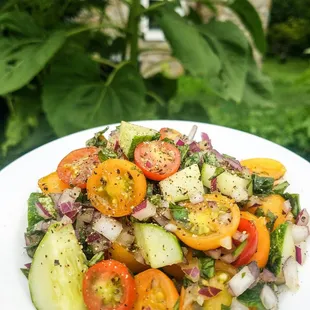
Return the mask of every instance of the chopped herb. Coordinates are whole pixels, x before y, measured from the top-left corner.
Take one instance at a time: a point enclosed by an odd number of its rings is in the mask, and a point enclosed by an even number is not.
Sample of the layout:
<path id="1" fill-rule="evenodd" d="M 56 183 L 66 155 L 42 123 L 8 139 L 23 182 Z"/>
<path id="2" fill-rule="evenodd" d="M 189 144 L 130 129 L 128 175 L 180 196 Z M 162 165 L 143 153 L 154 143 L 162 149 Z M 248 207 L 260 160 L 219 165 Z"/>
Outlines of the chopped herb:
<path id="1" fill-rule="evenodd" d="M 214 174 L 208 179 L 211 180 L 217 177 L 224 172 L 225 172 L 225 169 L 222 167 L 217 167 L 215 170 Z"/>
<path id="2" fill-rule="evenodd" d="M 255 212 L 255 215 L 258 217 L 264 217 L 265 216 L 264 212 L 262 208 L 258 207 Z"/>
<path id="3" fill-rule="evenodd" d="M 183 163 L 185 159 L 188 154 L 189 149 L 189 145 L 184 145 L 182 146 L 177 146 L 177 147 L 179 150 L 181 157 L 181 163 Z"/>
<path id="4" fill-rule="evenodd" d="M 95 254 L 88 262 L 88 267 L 90 267 L 94 265 L 105 258 L 104 256 L 104 252 L 99 252 Z"/>
<path id="5" fill-rule="evenodd" d="M 213 166 L 219 166 L 219 162 L 215 154 L 211 152 L 209 152 L 204 155 L 204 162 L 205 162 Z"/>
<path id="6" fill-rule="evenodd" d="M 273 186 L 274 182 L 274 178 L 268 177 L 262 177 L 255 174 L 252 175 L 253 187 L 253 194 L 259 195 L 263 195 L 270 194 L 272 191 Z"/>
<path id="7" fill-rule="evenodd" d="M 269 231 L 272 231 L 274 227 L 275 221 L 277 220 L 278 216 L 274 215 L 269 209 L 266 215 L 266 216 L 268 220 L 267 225 L 266 223 L 266 227 L 267 227 Z"/>
<path id="8" fill-rule="evenodd" d="M 179 310 L 180 303 L 180 299 L 179 297 L 173 308 L 173 310 Z"/>
<path id="9" fill-rule="evenodd" d="M 162 139 L 161 141 L 169 143 L 174 145 L 175 144 L 173 140 L 166 137 L 167 138 Z"/>
<path id="10" fill-rule="evenodd" d="M 105 137 L 104 138 L 104 134 L 109 128 L 110 127 L 106 127 L 105 129 L 99 132 L 95 133 L 94 137 L 88 140 L 87 139 L 86 146 L 106 147 L 107 141 Z"/>
<path id="11" fill-rule="evenodd" d="M 247 244 L 247 240 L 244 240 L 233 252 L 233 256 L 237 257 L 240 256 L 240 255 L 243 251 Z"/>
<path id="12" fill-rule="evenodd" d="M 244 272 L 241 274 L 242 278 L 244 278 L 246 274 L 246 272 Z"/>
<path id="13" fill-rule="evenodd" d="M 31 269 L 24 268 L 20 268 L 20 269 L 27 279 L 28 279 L 29 274 L 30 270 Z"/>
<path id="14" fill-rule="evenodd" d="M 286 193 L 282 195 L 284 199 L 289 200 L 292 208 L 291 211 L 295 219 L 299 213 L 301 209 L 300 210 L 299 194 L 294 194 Z"/>
<path id="15" fill-rule="evenodd" d="M 116 158 L 118 157 L 116 153 L 106 148 L 102 148 L 100 152 L 99 151 L 98 156 L 101 162 L 103 162 L 107 160 L 108 159 L 112 158 Z"/>
<path id="16" fill-rule="evenodd" d="M 230 310 L 231 309 L 230 306 L 229 306 L 222 304 L 221 306 L 221 310 Z"/>
<path id="17" fill-rule="evenodd" d="M 170 203 L 169 206 L 172 216 L 175 220 L 183 222 L 187 222 L 188 220 L 188 210 L 184 207 Z"/>
<path id="18" fill-rule="evenodd" d="M 202 251 L 198 251 L 200 250 L 193 249 L 192 252 L 192 256 L 194 257 L 201 258 L 205 258 L 206 256 L 206 254 Z"/>
<path id="19" fill-rule="evenodd" d="M 280 183 L 273 187 L 273 193 L 278 194 L 284 194 L 285 191 L 290 184 L 286 181 L 281 183 Z"/>
<path id="20" fill-rule="evenodd" d="M 154 195 L 153 194 L 150 198 L 149 196 L 149 200 L 153 205 L 158 206 L 160 205 L 161 201 L 161 196 L 158 194 Z"/>
<path id="21" fill-rule="evenodd" d="M 186 277 L 184 277 L 183 280 L 183 287 L 186 288 L 192 285 L 194 283 Z"/>
<path id="22" fill-rule="evenodd" d="M 201 165 L 203 163 L 204 159 L 203 160 L 204 152 L 196 152 L 186 158 L 182 164 L 182 167 L 183 169 L 192 165 L 195 164 Z"/>
<path id="23" fill-rule="evenodd" d="M 215 274 L 215 261 L 213 258 L 209 257 L 204 257 L 206 258 L 201 258 L 199 259 L 200 269 L 200 273 L 201 277 L 206 278 L 212 278 Z"/>

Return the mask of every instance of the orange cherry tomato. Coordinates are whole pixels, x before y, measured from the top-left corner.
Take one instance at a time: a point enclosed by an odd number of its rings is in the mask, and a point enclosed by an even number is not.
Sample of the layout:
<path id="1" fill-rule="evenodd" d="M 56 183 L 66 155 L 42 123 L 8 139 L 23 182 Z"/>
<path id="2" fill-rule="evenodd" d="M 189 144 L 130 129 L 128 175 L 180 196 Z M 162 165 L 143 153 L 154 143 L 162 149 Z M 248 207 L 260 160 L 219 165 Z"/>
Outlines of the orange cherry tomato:
<path id="1" fill-rule="evenodd" d="M 137 298 L 133 309 L 136 310 L 150 309 L 163 310 L 172 310 L 177 302 L 179 297 L 177 290 L 171 279 L 158 269 L 149 269 L 135 276 L 136 287 L 137 291 Z"/>
<path id="2" fill-rule="evenodd" d="M 240 222 L 238 228 L 239 231 L 243 232 L 243 231 L 247 232 L 248 235 L 247 240 L 245 247 L 238 258 L 233 264 L 233 265 L 237 267 L 248 264 L 250 262 L 251 258 L 257 250 L 258 242 L 258 232 L 256 228 L 255 223 L 251 221 L 241 217 Z"/>
<path id="3" fill-rule="evenodd" d="M 136 297 L 136 287 L 134 279 L 125 265 L 115 260 L 103 260 L 88 269 L 84 276 L 83 283 L 83 297 L 88 310 L 129 310 L 133 307 Z"/>
<path id="4" fill-rule="evenodd" d="M 188 209 L 189 219 L 189 223 L 185 223 L 177 221 L 172 221 L 178 228 L 175 233 L 179 239 L 191 248 L 204 251 L 207 250 L 215 249 L 221 246 L 224 238 L 227 237 L 231 237 L 237 230 L 240 220 L 240 210 L 236 203 L 232 200 L 220 194 L 205 194 L 203 202 L 196 204 L 192 204 L 188 202 L 183 203 L 183 206 Z M 216 204 L 220 210 L 225 210 L 224 213 L 229 211 L 230 217 L 230 221 L 222 221 L 219 216 L 219 211 L 212 208 L 209 203 Z M 186 225 L 193 224 L 194 229 L 189 230 Z M 201 233 L 199 232 L 201 227 Z"/>
<path id="5" fill-rule="evenodd" d="M 62 159 L 57 168 L 57 173 L 60 179 L 65 183 L 69 185 L 76 186 L 82 188 L 86 188 L 86 183 L 88 178 L 91 174 L 94 168 L 98 165 L 100 161 L 98 157 L 98 148 L 94 147 L 87 147 L 78 149 L 71 152 L 66 156 Z"/>
<path id="6" fill-rule="evenodd" d="M 152 141 L 150 142 L 144 142 L 139 144 L 136 148 L 134 154 L 134 160 L 137 165 L 143 172 L 146 177 L 152 180 L 160 181 L 168 177 L 178 171 L 181 163 L 181 156 L 179 150 L 175 146 L 170 143 L 162 141 Z"/>
<path id="7" fill-rule="evenodd" d="M 166 138 L 174 141 L 175 140 L 182 137 L 182 134 L 176 130 L 169 128 L 162 128 L 160 131 L 160 140 L 162 140 Z"/>
<path id="8" fill-rule="evenodd" d="M 255 225 L 258 232 L 258 240 L 257 249 L 255 253 L 251 258 L 249 262 L 254 261 L 256 261 L 259 268 L 263 268 L 266 266 L 268 259 L 270 248 L 270 235 L 268 230 L 266 226 L 266 221 L 265 217 L 259 217 L 259 218 L 252 214 L 248 212 L 244 211 L 241 212 L 241 217 L 248 220 L 253 222 Z"/>
<path id="9" fill-rule="evenodd" d="M 50 174 L 39 179 L 38 184 L 38 185 L 43 193 L 46 194 L 57 193 L 61 193 L 66 189 L 70 188 L 70 186 L 62 181 L 58 176 L 57 172 L 54 172 Z"/>
<path id="10" fill-rule="evenodd" d="M 275 178 L 273 179 L 280 179 L 285 174 L 286 170 L 286 169 L 283 164 L 276 160 L 268 158 L 250 158 L 252 159 L 241 160 L 241 165 L 246 167 L 252 172 L 262 176 Z"/>
<path id="11" fill-rule="evenodd" d="M 140 169 L 133 163 L 129 161 L 121 159 L 108 159 L 97 166 L 94 170 L 92 174 L 88 179 L 87 186 L 88 197 L 95 208 L 105 215 L 119 217 L 132 213 L 132 209 L 144 200 L 146 193 L 147 185 L 145 177 Z"/>
<path id="12" fill-rule="evenodd" d="M 109 251 L 110 258 L 111 258 L 125 264 L 133 273 L 138 273 L 148 269 L 148 268 L 151 268 L 147 265 L 142 264 L 137 261 L 134 256 L 131 252 L 121 245 L 117 243 L 113 243 Z"/>

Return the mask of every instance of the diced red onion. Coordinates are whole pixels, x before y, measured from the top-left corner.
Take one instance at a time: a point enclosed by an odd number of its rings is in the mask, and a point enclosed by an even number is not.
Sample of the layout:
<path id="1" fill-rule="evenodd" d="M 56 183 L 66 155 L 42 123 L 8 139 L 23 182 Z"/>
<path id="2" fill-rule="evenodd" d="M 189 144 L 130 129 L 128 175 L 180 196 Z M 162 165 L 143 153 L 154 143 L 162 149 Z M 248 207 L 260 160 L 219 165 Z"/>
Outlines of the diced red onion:
<path id="1" fill-rule="evenodd" d="M 186 277 L 190 279 L 193 282 L 198 282 L 198 281 L 200 277 L 200 271 L 198 267 L 197 266 L 193 266 L 191 267 L 182 267 L 182 271 L 185 273 Z"/>
<path id="2" fill-rule="evenodd" d="M 253 275 L 249 267 L 245 266 L 235 275 L 234 275 L 228 283 L 229 286 L 231 291 L 232 291 L 233 295 L 238 297 L 240 295 L 244 292 L 255 282 L 257 278 Z"/>
<path id="3" fill-rule="evenodd" d="M 233 236 L 231 237 L 235 240 L 241 242 L 245 241 L 248 237 L 248 234 L 244 232 L 241 232 L 237 230 Z"/>
<path id="4" fill-rule="evenodd" d="M 252 261 L 248 266 L 248 267 L 250 270 L 255 279 L 259 279 L 258 278 L 260 274 L 260 270 L 258 266 L 256 261 Z"/>
<path id="5" fill-rule="evenodd" d="M 216 202 L 214 201 L 207 201 L 208 206 L 214 211 L 217 211 L 218 210 L 218 206 Z"/>
<path id="6" fill-rule="evenodd" d="M 171 223 L 168 224 L 163 227 L 168 231 L 172 232 L 176 232 L 177 230 L 177 226 Z"/>
<path id="7" fill-rule="evenodd" d="M 131 234 L 129 229 L 128 228 L 124 228 L 118 237 L 116 241 L 118 243 L 125 247 L 129 247 L 130 246 L 133 244 L 135 238 L 133 234 Z"/>
<path id="8" fill-rule="evenodd" d="M 276 281 L 276 277 L 272 272 L 267 269 L 263 269 L 263 270 L 260 275 L 260 279 L 264 282 L 274 282 Z"/>
<path id="9" fill-rule="evenodd" d="M 296 254 L 296 261 L 301 265 L 303 265 L 304 264 L 306 260 L 306 256 L 307 246 L 306 242 L 301 242 L 301 243 L 295 246 Z"/>
<path id="10" fill-rule="evenodd" d="M 309 219 L 309 214 L 307 210 L 305 209 L 304 209 L 300 211 L 296 219 L 296 224 L 299 226 L 304 226 L 308 225 Z"/>
<path id="11" fill-rule="evenodd" d="M 118 140 L 115 141 L 114 151 L 116 151 L 117 152 L 120 147 L 120 145 Z"/>
<path id="12" fill-rule="evenodd" d="M 46 221 L 48 222 L 41 220 L 43 221 L 41 221 L 37 223 L 33 226 L 33 231 L 41 231 L 46 232 L 51 224 L 55 223 L 57 221 L 50 220 L 52 221 Z"/>
<path id="13" fill-rule="evenodd" d="M 223 223 L 227 224 L 231 222 L 232 217 L 231 213 L 222 213 L 224 214 L 220 214 L 218 218 L 219 221 Z"/>
<path id="14" fill-rule="evenodd" d="M 223 290 L 214 287 L 208 286 L 206 287 L 204 287 L 199 290 L 198 293 L 206 297 L 210 297 L 210 298 L 215 296 Z"/>
<path id="15" fill-rule="evenodd" d="M 157 215 L 157 213 L 154 217 L 153 215 L 153 218 L 159 225 L 163 227 L 167 225 L 168 223 L 169 225 L 169 220 L 163 216 Z"/>
<path id="16" fill-rule="evenodd" d="M 217 249 L 205 251 L 205 254 L 209 256 L 214 259 L 219 259 L 221 255 L 221 249 L 219 248 Z"/>
<path id="17" fill-rule="evenodd" d="M 220 260 L 228 264 L 230 264 L 234 262 L 238 257 L 235 256 L 231 253 L 227 253 L 229 254 L 222 255 L 220 258 Z"/>
<path id="18" fill-rule="evenodd" d="M 258 197 L 254 195 L 252 195 L 252 197 L 251 195 L 247 204 L 248 207 L 252 207 L 257 205 L 261 205 L 262 203 L 261 199 Z"/>
<path id="19" fill-rule="evenodd" d="M 77 187 L 75 187 L 71 189 L 65 189 L 60 197 L 58 201 L 58 206 L 60 207 L 61 204 L 65 203 L 69 203 L 73 204 L 79 196 L 81 192 L 81 189 Z"/>
<path id="20" fill-rule="evenodd" d="M 189 146 L 189 150 L 193 153 L 200 152 L 201 150 L 199 146 L 196 142 L 192 142 Z"/>
<path id="21" fill-rule="evenodd" d="M 217 178 L 215 177 L 211 179 L 211 187 L 210 185 L 211 192 L 213 192 L 217 190 Z"/>
<path id="22" fill-rule="evenodd" d="M 99 233 L 95 232 L 91 233 L 89 236 L 88 234 L 87 240 L 86 238 L 87 243 L 92 243 L 100 239 L 101 237 L 101 235 Z"/>
<path id="23" fill-rule="evenodd" d="M 89 208 L 84 210 L 78 214 L 78 219 L 83 222 L 88 223 L 90 223 L 92 221 L 94 213 L 94 209 L 93 208 Z"/>
<path id="24" fill-rule="evenodd" d="M 136 207 L 133 210 L 132 216 L 141 221 L 147 219 L 156 215 L 156 206 L 154 205 L 150 202 L 146 200 L 147 201 L 144 201 Z"/>
<path id="25" fill-rule="evenodd" d="M 228 249 L 228 250 L 232 248 L 232 238 L 229 236 L 227 236 L 225 237 L 220 240 L 220 244 L 223 248 Z"/>
<path id="26" fill-rule="evenodd" d="M 186 144 L 180 139 L 178 139 L 178 141 L 176 143 L 177 146 L 183 146 Z"/>
<path id="27" fill-rule="evenodd" d="M 56 207 L 58 204 L 58 202 L 62 194 L 63 193 L 54 193 L 50 194 L 50 196 L 52 199 Z"/>
<path id="28" fill-rule="evenodd" d="M 291 204 L 289 200 L 285 200 L 287 201 L 284 201 L 283 206 L 283 210 L 286 214 L 290 212 L 292 208 Z"/>
<path id="29" fill-rule="evenodd" d="M 31 267 L 31 263 L 28 263 L 23 265 L 28 269 L 32 268 Z"/>
<path id="30" fill-rule="evenodd" d="M 168 208 L 161 213 L 164 217 L 168 219 L 172 219 L 171 213 L 169 209 Z"/>
<path id="31" fill-rule="evenodd" d="M 299 287 L 299 281 L 298 276 L 297 263 L 295 259 L 291 255 L 286 261 L 283 266 L 283 272 L 285 280 L 285 283 L 288 288 L 293 291 L 297 291 Z"/>
<path id="32" fill-rule="evenodd" d="M 243 168 L 242 167 L 239 161 L 235 159 L 231 158 L 229 158 L 225 157 L 224 160 L 228 163 L 230 167 L 236 170 L 241 171 L 242 171 Z"/>
<path id="33" fill-rule="evenodd" d="M 296 260 L 301 266 L 302 264 L 302 251 L 300 247 L 299 246 L 295 246 L 296 256 Z"/>
<path id="34" fill-rule="evenodd" d="M 213 149 L 212 152 L 216 157 L 219 162 L 222 162 L 224 159 L 221 153 L 220 154 L 217 150 Z"/>
<path id="35" fill-rule="evenodd" d="M 93 225 L 93 229 L 104 236 L 106 238 L 112 242 L 113 242 L 117 239 L 121 232 L 123 228 L 121 223 L 118 221 L 112 218 L 102 215 L 100 219 L 96 221 Z"/>
<path id="36" fill-rule="evenodd" d="M 204 197 L 202 193 L 196 193 L 195 195 L 191 195 L 189 199 L 192 204 L 197 204 L 204 201 Z"/>
<path id="37" fill-rule="evenodd" d="M 210 148 L 212 149 L 212 145 L 211 140 L 208 134 L 203 132 L 202 131 L 201 136 L 202 140 L 207 142 Z"/>
<path id="38" fill-rule="evenodd" d="M 197 125 L 194 125 L 191 130 L 189 134 L 188 135 L 188 140 L 191 141 L 193 140 L 196 134 L 198 128 Z"/>
<path id="39" fill-rule="evenodd" d="M 61 221 L 60 222 L 65 225 L 72 224 L 72 222 L 71 218 L 66 215 L 64 215 L 61 219 Z"/>
<path id="40" fill-rule="evenodd" d="M 145 165 L 147 168 L 151 168 L 152 166 L 151 162 L 147 160 L 145 164 Z"/>
<path id="41" fill-rule="evenodd" d="M 136 251 L 135 253 L 134 251 L 134 256 L 136 260 L 137 261 L 142 264 L 145 264 L 145 261 L 140 251 Z"/>
<path id="42" fill-rule="evenodd" d="M 45 208 L 40 202 L 37 202 L 35 205 L 38 215 L 43 218 L 46 219 L 52 218 L 52 216 Z"/>
<path id="43" fill-rule="evenodd" d="M 309 235 L 309 228 L 308 226 L 304 226 L 292 225 L 292 236 L 295 244 L 299 244 L 301 242 L 306 240 L 306 239 Z"/>
<path id="44" fill-rule="evenodd" d="M 278 299 L 276 295 L 272 289 L 267 285 L 265 284 L 260 294 L 260 298 L 262 303 L 267 310 L 276 309 L 278 303 Z"/>
<path id="45" fill-rule="evenodd" d="M 237 300 L 237 298 L 234 298 L 233 297 L 232 302 L 230 306 L 230 310 L 249 310 L 249 308 Z"/>

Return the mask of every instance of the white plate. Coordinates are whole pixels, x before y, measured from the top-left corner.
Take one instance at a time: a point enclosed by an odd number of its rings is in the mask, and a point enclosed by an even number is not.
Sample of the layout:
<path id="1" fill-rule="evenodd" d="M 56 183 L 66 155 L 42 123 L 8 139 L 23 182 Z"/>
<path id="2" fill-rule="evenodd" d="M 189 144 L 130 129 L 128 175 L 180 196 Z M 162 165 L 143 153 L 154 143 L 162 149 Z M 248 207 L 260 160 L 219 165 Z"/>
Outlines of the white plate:
<path id="1" fill-rule="evenodd" d="M 0 216 L 1 215 L 0 233 L 1 239 L 0 270 L 0 309 L 29 310 L 34 308 L 31 302 L 26 278 L 21 272 L 19 268 L 30 261 L 24 249 L 24 240 L 23 235 L 26 229 L 27 207 L 27 200 L 30 193 L 38 190 L 37 179 L 55 170 L 60 160 L 69 152 L 85 145 L 85 141 L 102 128 L 95 128 L 67 136 L 47 144 L 25 155 L 14 162 L 0 172 L 1 206 Z M 197 124 L 199 129 L 196 137 L 200 136 L 200 131 L 207 132 L 211 138 L 214 148 L 223 153 L 229 154 L 239 159 L 255 157 L 268 157 L 277 159 L 283 163 L 287 169 L 286 177 L 290 184 L 289 191 L 300 193 L 301 208 L 310 208 L 310 189 L 309 184 L 310 164 L 305 160 L 285 148 L 263 139 L 240 131 L 212 125 L 180 121 L 140 121 L 141 125 L 156 129 L 163 127 L 171 127 L 183 133 L 188 133 L 193 125 Z M 310 301 L 309 291 L 310 283 L 310 258 L 305 265 L 299 268 L 300 284 L 300 290 L 295 294 L 288 292 L 280 295 L 280 309 L 286 310 L 297 309 L 309 309 Z"/>

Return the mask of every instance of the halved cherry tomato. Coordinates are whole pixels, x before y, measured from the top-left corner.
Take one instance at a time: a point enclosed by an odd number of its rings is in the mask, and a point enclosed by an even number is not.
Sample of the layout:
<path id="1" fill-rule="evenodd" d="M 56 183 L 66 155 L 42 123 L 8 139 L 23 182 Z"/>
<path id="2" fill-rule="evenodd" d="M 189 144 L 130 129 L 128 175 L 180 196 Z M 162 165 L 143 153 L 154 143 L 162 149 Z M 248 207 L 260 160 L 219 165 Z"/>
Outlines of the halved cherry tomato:
<path id="1" fill-rule="evenodd" d="M 283 164 L 276 160 L 268 158 L 250 158 L 252 159 L 241 160 L 241 165 L 246 167 L 252 172 L 257 174 L 261 176 L 272 177 L 275 179 L 279 179 L 280 178 L 285 174 L 286 170 L 286 169 Z"/>
<path id="2" fill-rule="evenodd" d="M 248 264 L 250 261 L 252 257 L 257 250 L 258 242 L 258 232 L 256 228 L 255 223 L 244 218 L 241 218 L 239 223 L 238 230 L 242 232 L 246 231 L 248 235 L 246 245 L 242 252 L 238 258 L 233 264 L 233 265 L 237 267 Z"/>
<path id="3" fill-rule="evenodd" d="M 137 298 L 133 309 L 136 310 L 150 309 L 163 310 L 172 310 L 177 302 L 179 297 L 177 290 L 171 279 L 158 269 L 149 269 L 135 276 L 136 287 L 137 291 Z"/>
<path id="4" fill-rule="evenodd" d="M 147 186 L 145 177 L 140 169 L 133 163 L 129 161 L 120 159 L 108 159 L 97 166 L 94 170 L 92 174 L 88 179 L 87 186 L 88 197 L 95 208 L 105 215 L 119 217 L 127 215 L 131 213 L 134 206 L 136 206 L 143 201 L 146 194 L 146 190 Z"/>
<path id="5" fill-rule="evenodd" d="M 145 265 L 138 262 L 135 258 L 133 254 L 124 247 L 121 245 L 117 243 L 113 243 L 109 251 L 110 258 L 111 258 L 125 264 L 133 273 L 137 273 L 141 272 L 150 268 L 148 265 Z"/>
<path id="6" fill-rule="evenodd" d="M 174 141 L 175 140 L 182 137 L 182 134 L 176 130 L 169 128 L 162 128 L 160 131 L 160 139 L 162 140 L 166 138 Z"/>
<path id="7" fill-rule="evenodd" d="M 84 276 L 83 283 L 83 295 L 85 304 L 89 310 L 127 310 L 132 309 L 136 298 L 136 287 L 134 279 L 125 265 L 115 260 L 104 260 L 87 269 L 88 270 Z"/>
<path id="8" fill-rule="evenodd" d="M 54 172 L 50 174 L 39 179 L 38 184 L 38 185 L 43 193 L 45 194 L 58 193 L 62 193 L 65 189 L 70 188 L 70 186 L 62 181 L 58 176 L 57 172 Z"/>
<path id="9" fill-rule="evenodd" d="M 234 201 L 220 194 L 208 194 L 204 196 L 204 201 L 198 204 L 194 204 L 187 202 L 183 203 L 183 206 L 188 210 L 189 216 L 188 222 L 171 221 L 178 227 L 175 233 L 180 240 L 192 248 L 199 250 L 208 250 L 215 249 L 221 246 L 222 240 L 226 237 L 231 237 L 236 231 L 238 227 L 240 219 L 240 212 L 239 208 Z M 222 214 L 226 213 L 230 213 L 230 220 L 222 221 L 220 217 L 220 211 Z M 212 207 L 215 202 L 217 206 L 217 210 Z"/>
<path id="10" fill-rule="evenodd" d="M 78 149 L 71 152 L 66 156 L 62 159 L 57 168 L 57 173 L 60 179 L 65 183 L 69 185 L 76 186 L 82 188 L 86 188 L 86 183 L 88 178 L 91 174 L 94 168 L 98 165 L 100 161 L 98 157 L 98 148 L 94 147 L 87 147 Z"/>
<path id="11" fill-rule="evenodd" d="M 152 141 L 150 142 L 144 142 L 139 144 L 136 148 L 134 154 L 134 160 L 137 165 L 143 172 L 146 177 L 152 180 L 160 181 L 168 177 L 178 171 L 181 162 L 181 158 L 179 150 L 173 145 L 167 142 L 159 141 Z"/>
<path id="12" fill-rule="evenodd" d="M 257 206 L 250 207 L 249 206 L 248 211 L 254 214 L 256 214 L 255 213 L 258 207 L 259 208 L 263 211 L 265 215 L 267 215 L 269 210 L 273 215 L 277 216 L 277 218 L 274 224 L 273 230 L 277 228 L 278 226 L 287 221 L 287 218 L 283 211 L 283 207 L 285 200 L 281 195 L 279 195 L 273 194 L 266 197 L 262 197 L 261 200 L 262 204 L 257 207 Z"/>
<path id="13" fill-rule="evenodd" d="M 259 218 L 249 212 L 243 211 L 241 213 L 241 218 L 243 218 L 253 222 L 255 224 L 258 234 L 258 240 L 257 249 L 255 253 L 248 262 L 255 261 L 256 261 L 259 268 L 264 268 L 267 263 L 270 249 L 270 235 L 268 230 L 266 226 L 266 221 L 265 217 L 259 217 Z"/>

